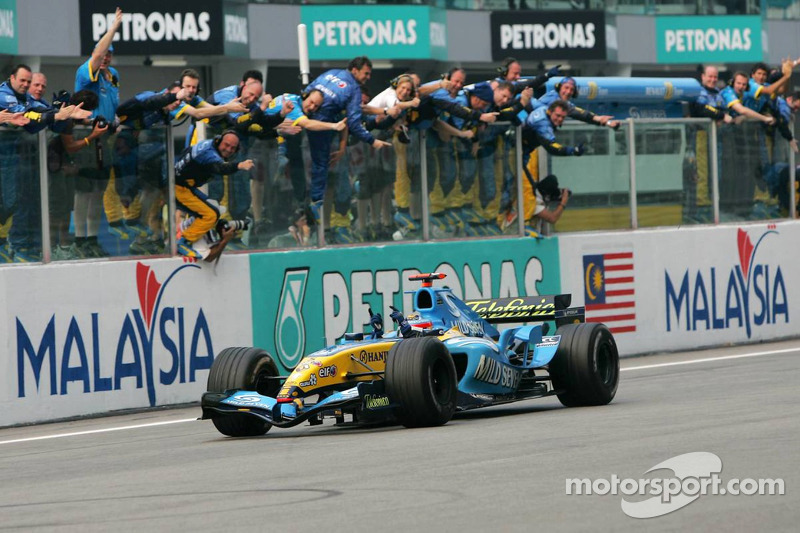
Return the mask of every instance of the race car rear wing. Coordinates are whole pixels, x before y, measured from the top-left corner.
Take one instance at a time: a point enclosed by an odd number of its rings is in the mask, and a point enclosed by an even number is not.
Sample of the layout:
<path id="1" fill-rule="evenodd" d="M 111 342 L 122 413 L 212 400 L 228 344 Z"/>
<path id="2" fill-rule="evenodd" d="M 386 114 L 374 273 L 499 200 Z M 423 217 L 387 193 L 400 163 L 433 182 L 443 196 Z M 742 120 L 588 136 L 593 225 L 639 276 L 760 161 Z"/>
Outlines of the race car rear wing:
<path id="1" fill-rule="evenodd" d="M 555 320 L 556 327 L 570 323 L 585 322 L 585 307 L 578 307 L 570 308 L 571 294 L 554 295 L 533 296 L 509 298 L 466 300 L 465 304 L 483 319 L 492 324 Z"/>

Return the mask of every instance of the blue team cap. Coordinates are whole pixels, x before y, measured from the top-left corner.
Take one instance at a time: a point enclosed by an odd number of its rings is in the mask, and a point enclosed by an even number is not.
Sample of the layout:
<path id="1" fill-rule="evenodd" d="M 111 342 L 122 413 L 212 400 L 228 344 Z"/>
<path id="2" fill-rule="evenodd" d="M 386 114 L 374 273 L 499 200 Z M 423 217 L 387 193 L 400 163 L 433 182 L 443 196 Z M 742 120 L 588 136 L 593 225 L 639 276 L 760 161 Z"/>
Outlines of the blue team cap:
<path id="1" fill-rule="evenodd" d="M 573 77 L 569 76 L 564 76 L 558 83 L 560 88 L 562 85 L 571 83 L 573 86 L 577 88 L 577 83 L 575 79 Z"/>
<path id="2" fill-rule="evenodd" d="M 489 82 L 480 82 L 475 84 L 470 93 L 473 96 L 475 96 L 484 101 L 490 104 L 494 102 L 494 92 Z"/>
<path id="3" fill-rule="evenodd" d="M 114 48 L 112 43 L 111 45 L 109 45 L 107 52 L 113 54 L 114 52 Z M 97 43 L 95 46 L 96 49 L 97 45 Z"/>

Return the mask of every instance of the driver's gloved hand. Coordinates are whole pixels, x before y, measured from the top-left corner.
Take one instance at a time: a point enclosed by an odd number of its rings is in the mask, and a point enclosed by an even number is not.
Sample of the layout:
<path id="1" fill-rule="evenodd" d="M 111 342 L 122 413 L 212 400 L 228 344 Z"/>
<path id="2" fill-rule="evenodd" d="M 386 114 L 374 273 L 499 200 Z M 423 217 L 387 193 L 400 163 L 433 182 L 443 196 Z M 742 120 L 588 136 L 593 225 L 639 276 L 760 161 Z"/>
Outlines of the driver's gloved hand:
<path id="1" fill-rule="evenodd" d="M 390 318 L 396 323 L 397 323 L 401 334 L 404 337 L 408 336 L 411 333 L 412 329 L 410 325 L 401 311 L 391 305 L 391 309 L 394 311 L 390 314 Z"/>
<path id="2" fill-rule="evenodd" d="M 370 324 L 373 330 L 372 338 L 382 338 L 384 331 L 384 324 L 382 316 L 380 313 L 373 313 L 372 309 L 369 307 L 370 319 Z"/>

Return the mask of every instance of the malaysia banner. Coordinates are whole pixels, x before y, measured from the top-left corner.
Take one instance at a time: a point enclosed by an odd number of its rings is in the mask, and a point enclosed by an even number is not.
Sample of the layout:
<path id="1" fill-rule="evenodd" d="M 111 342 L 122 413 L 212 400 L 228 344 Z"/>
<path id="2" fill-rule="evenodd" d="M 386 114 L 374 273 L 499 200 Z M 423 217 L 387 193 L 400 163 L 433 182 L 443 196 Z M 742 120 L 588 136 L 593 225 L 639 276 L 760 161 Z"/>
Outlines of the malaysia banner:
<path id="1" fill-rule="evenodd" d="M 586 322 L 600 322 L 606 324 L 613 334 L 636 331 L 633 251 L 587 255 L 583 255 L 583 274 L 586 318 Z"/>

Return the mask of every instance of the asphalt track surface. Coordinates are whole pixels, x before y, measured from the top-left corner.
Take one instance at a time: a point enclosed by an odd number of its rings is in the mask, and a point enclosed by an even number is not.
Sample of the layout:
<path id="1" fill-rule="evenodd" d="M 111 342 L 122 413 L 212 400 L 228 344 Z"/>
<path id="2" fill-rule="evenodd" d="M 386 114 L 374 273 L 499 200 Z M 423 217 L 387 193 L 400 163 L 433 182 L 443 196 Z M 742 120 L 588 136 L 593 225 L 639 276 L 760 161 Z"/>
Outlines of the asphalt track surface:
<path id="1" fill-rule="evenodd" d="M 410 430 L 393 426 L 364 429 L 324 426 L 273 430 L 262 438 L 226 439 L 207 421 L 195 421 L 200 408 L 183 408 L 0 430 L 0 531 L 216 531 L 248 528 L 257 531 L 700 531 L 798 531 L 800 505 L 800 341 L 625 359 L 617 398 L 609 406 L 566 409 L 554 399 L 535 400 L 464 413 L 443 427 Z M 566 495 L 566 479 L 669 477 L 672 472 L 644 474 L 652 467 L 681 453 L 712 452 L 722 459 L 721 479 L 783 478 L 785 495 L 706 495 L 668 515 L 646 519 L 632 519 L 621 511 L 622 495 Z"/>

